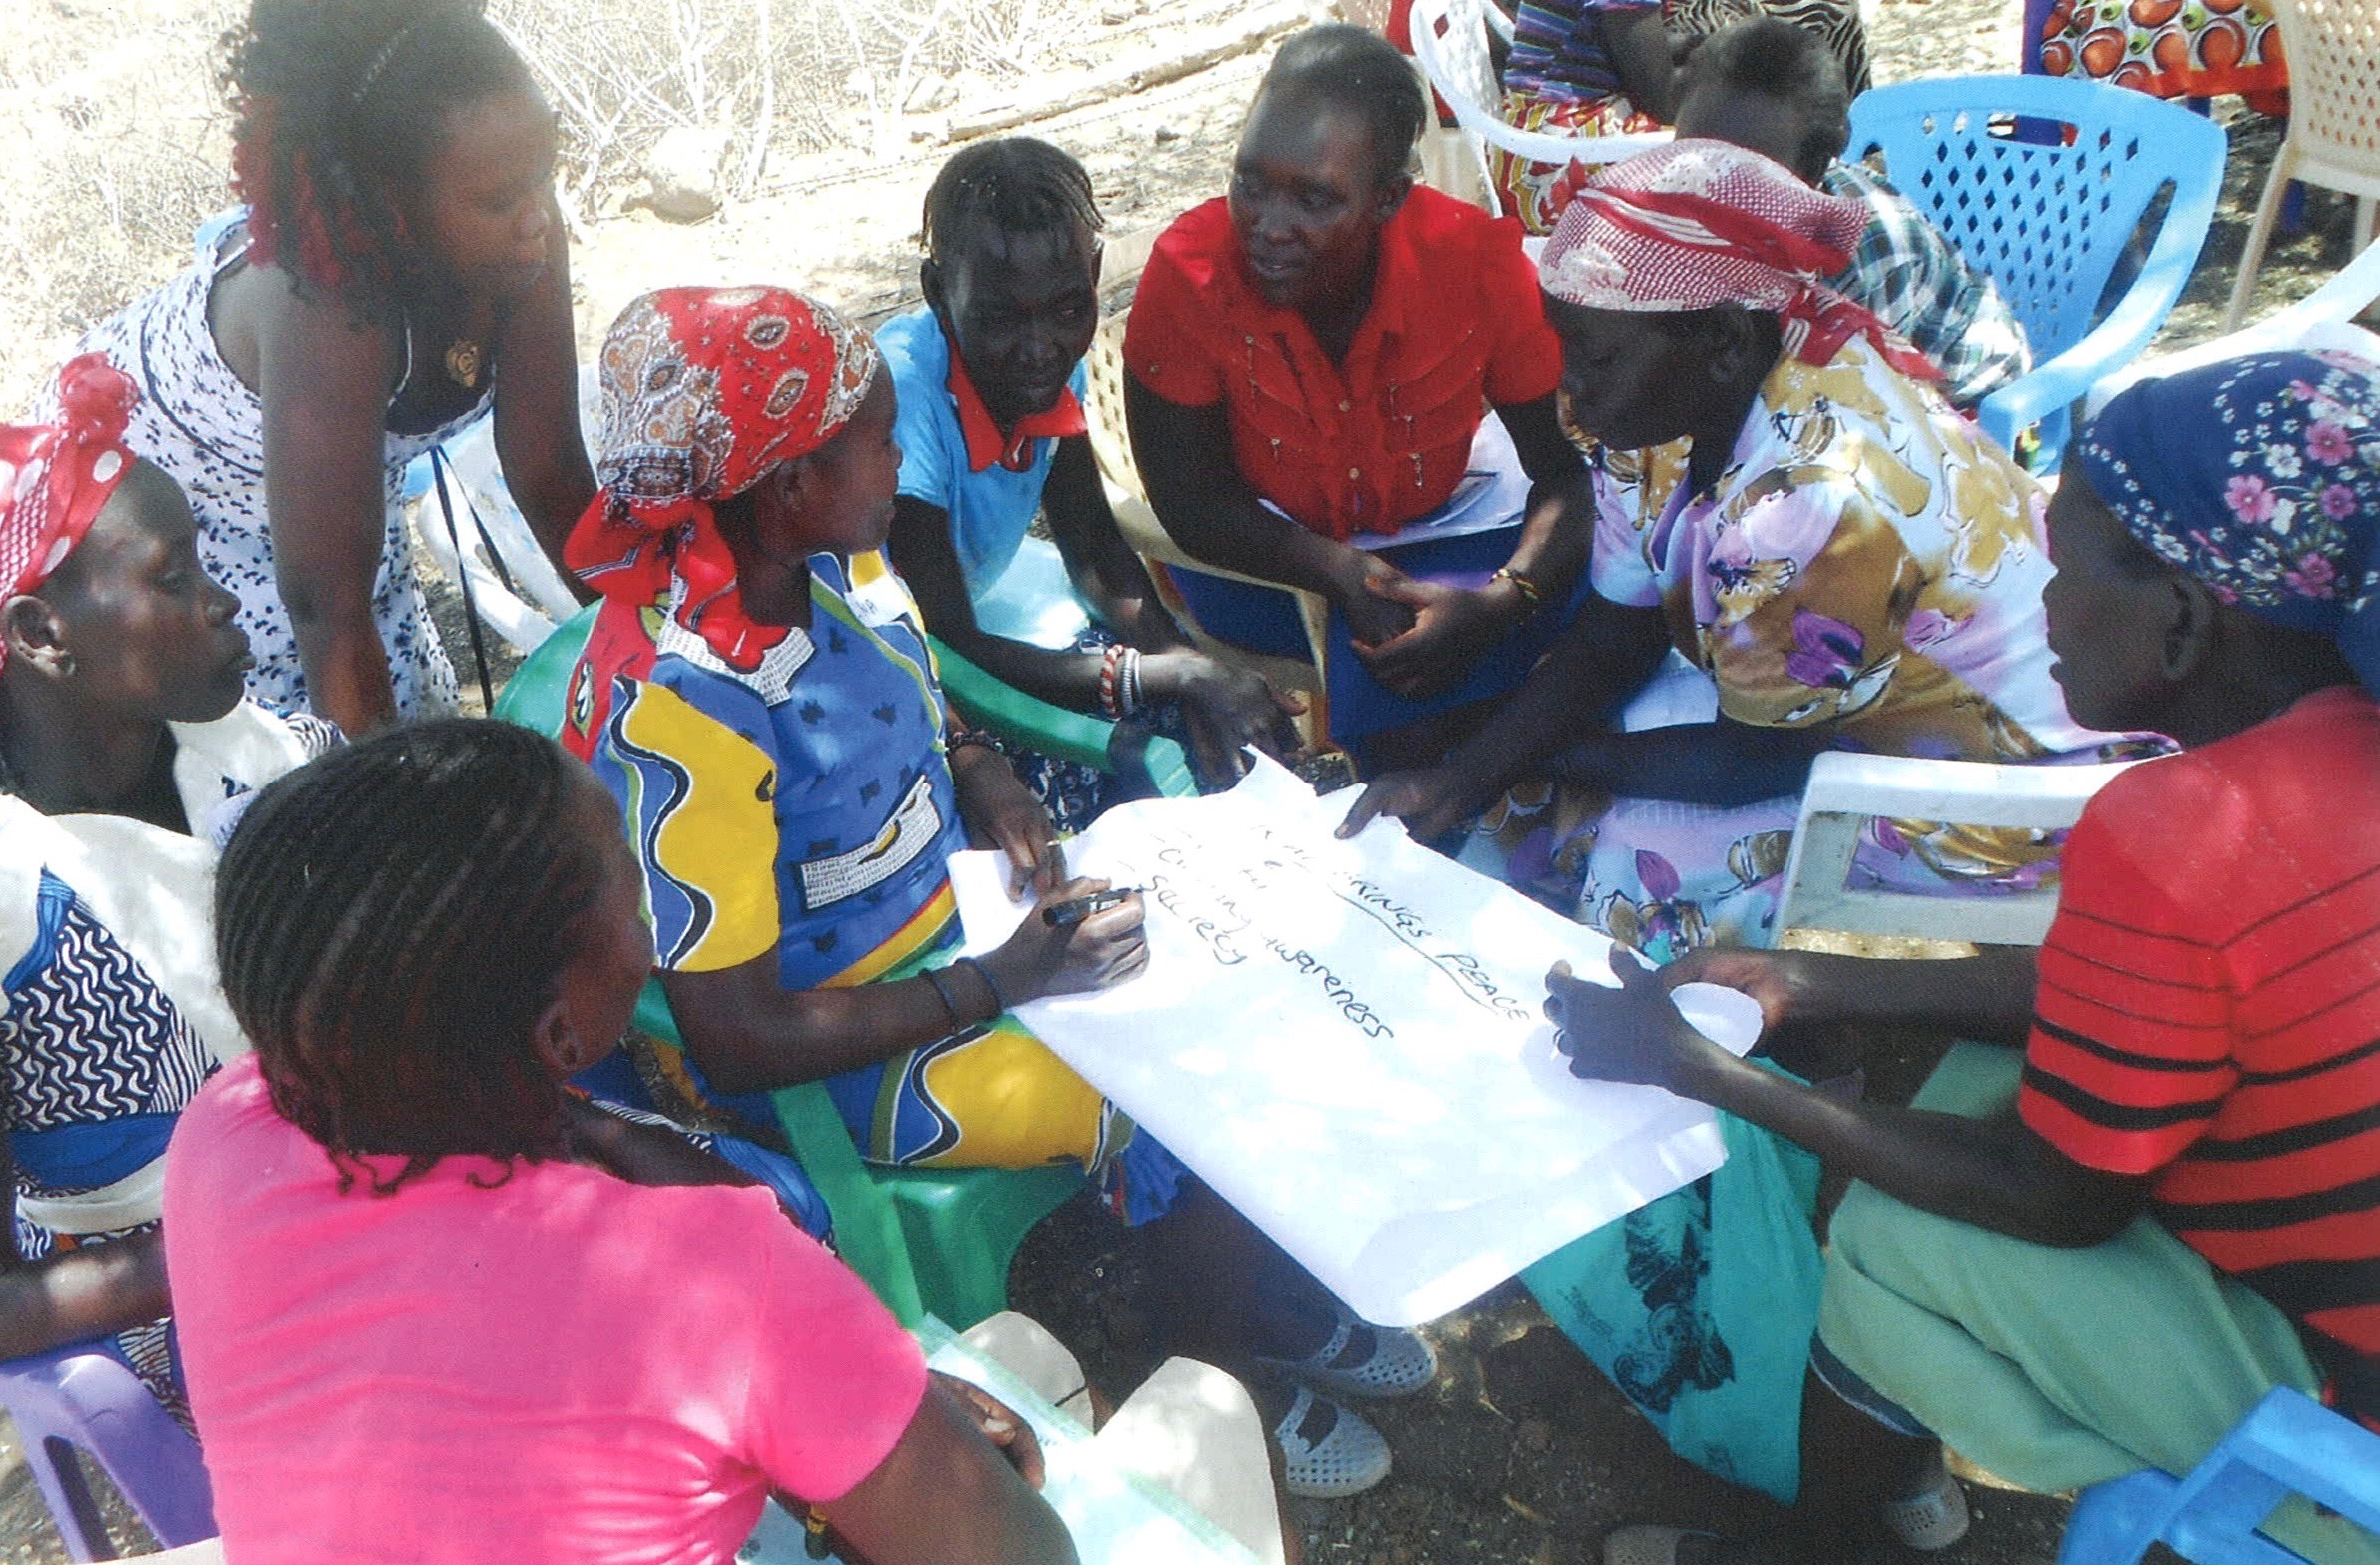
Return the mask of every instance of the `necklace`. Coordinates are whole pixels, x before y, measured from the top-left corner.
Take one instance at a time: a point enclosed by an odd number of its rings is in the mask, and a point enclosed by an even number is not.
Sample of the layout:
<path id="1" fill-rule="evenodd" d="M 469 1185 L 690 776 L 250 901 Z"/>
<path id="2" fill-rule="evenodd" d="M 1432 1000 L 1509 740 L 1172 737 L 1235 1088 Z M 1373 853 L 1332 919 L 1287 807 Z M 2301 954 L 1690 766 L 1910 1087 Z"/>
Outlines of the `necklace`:
<path id="1" fill-rule="evenodd" d="M 450 377 L 466 389 L 477 389 L 484 363 L 482 346 L 476 338 L 459 338 L 450 343 L 444 357 L 445 367 Z"/>

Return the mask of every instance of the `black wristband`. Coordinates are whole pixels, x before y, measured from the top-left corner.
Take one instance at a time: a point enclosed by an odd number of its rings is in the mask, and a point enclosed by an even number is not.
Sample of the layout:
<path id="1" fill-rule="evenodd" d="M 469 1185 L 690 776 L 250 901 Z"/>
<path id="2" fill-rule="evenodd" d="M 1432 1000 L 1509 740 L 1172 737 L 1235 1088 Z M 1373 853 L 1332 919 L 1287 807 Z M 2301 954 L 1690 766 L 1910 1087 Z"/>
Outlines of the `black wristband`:
<path id="1" fill-rule="evenodd" d="M 1010 1007 L 999 985 L 981 961 L 973 957 L 961 957 L 954 965 L 964 966 L 975 972 L 990 993 L 995 1005 L 994 1017 L 1006 1012 Z"/>
<path id="2" fill-rule="evenodd" d="M 926 969 L 922 974 L 932 987 L 942 1003 L 949 1018 L 951 1031 L 956 1032 L 965 1026 L 965 1020 L 961 1015 L 944 978 L 938 970 Z"/>

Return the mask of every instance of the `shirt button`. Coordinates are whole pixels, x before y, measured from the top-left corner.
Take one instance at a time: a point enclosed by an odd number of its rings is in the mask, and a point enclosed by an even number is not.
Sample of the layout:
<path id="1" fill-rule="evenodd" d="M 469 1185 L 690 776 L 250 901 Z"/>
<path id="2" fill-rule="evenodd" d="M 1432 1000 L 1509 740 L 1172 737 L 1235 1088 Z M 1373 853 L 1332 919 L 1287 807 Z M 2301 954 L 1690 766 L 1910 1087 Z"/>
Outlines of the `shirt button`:
<path id="1" fill-rule="evenodd" d="M 1348 477 L 1352 480 L 1360 479 L 1361 475 L 1360 468 L 1355 467 L 1351 467 L 1348 472 Z"/>
<path id="2" fill-rule="evenodd" d="M 1343 399 L 1338 403 L 1339 410 L 1343 413 L 1351 411 L 1352 404 L 1350 400 Z"/>

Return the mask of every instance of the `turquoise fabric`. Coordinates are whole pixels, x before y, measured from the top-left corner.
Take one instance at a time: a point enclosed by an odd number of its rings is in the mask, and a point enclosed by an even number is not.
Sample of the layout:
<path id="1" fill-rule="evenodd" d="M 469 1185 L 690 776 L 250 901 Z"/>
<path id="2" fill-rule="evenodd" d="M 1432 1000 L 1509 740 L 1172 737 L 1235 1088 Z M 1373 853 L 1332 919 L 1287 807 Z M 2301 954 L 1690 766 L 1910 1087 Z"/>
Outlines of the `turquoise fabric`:
<path id="1" fill-rule="evenodd" d="M 971 471 L 955 398 L 948 388 L 951 349 L 937 319 L 928 309 L 921 308 L 878 327 L 875 339 L 899 395 L 895 435 L 903 454 L 897 492 L 948 512 L 953 539 L 972 598 L 982 599 L 1012 564 L 1037 512 L 1058 442 L 1053 437 L 1036 441 L 1033 462 L 1019 473 L 995 463 L 981 472 Z M 1087 371 L 1078 363 L 1068 384 L 1078 399 L 1088 398 Z"/>
<path id="2" fill-rule="evenodd" d="M 1728 1114 L 1720 1113 L 1728 1160 L 1711 1175 L 1561 1249 L 1520 1273 L 1549 1316 L 1649 1419 L 1676 1453 L 1709 1472 L 1791 1504 L 1798 1490 L 1800 1410 L 1806 1363 L 1817 1320 L 1824 1266 L 1811 1229 L 1820 1170 L 1814 1155 Z"/>

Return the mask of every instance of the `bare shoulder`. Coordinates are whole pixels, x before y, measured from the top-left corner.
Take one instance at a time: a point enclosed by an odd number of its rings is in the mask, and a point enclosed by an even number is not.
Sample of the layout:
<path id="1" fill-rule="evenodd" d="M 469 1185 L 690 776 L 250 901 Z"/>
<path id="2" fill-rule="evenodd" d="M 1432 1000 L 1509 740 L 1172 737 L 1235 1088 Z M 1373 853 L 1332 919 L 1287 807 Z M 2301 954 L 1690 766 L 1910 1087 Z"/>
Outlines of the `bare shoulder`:
<path id="1" fill-rule="evenodd" d="M 283 385 L 303 388 L 308 395 L 331 394 L 347 389 L 378 406 L 385 402 L 401 349 L 397 333 L 390 327 L 360 318 L 348 302 L 326 289 L 300 285 L 292 274 L 276 266 L 249 265 L 218 280 L 211 303 L 210 322 L 227 364 L 244 382 L 264 393 Z"/>

